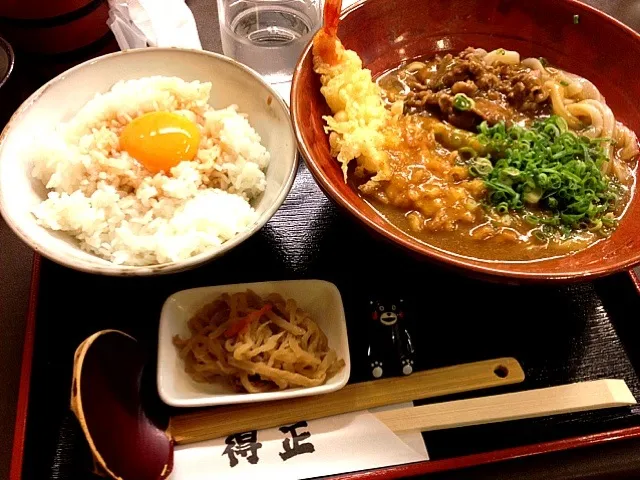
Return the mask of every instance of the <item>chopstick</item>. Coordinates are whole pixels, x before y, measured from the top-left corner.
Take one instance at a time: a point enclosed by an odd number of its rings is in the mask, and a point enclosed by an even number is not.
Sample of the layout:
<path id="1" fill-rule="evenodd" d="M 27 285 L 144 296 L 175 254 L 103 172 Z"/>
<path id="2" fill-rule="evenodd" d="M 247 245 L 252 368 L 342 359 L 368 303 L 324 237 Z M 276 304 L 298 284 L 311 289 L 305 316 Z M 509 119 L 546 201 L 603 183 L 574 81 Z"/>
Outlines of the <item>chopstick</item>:
<path id="1" fill-rule="evenodd" d="M 624 381 L 607 379 L 565 385 L 547 388 L 433 404 L 379 412 L 374 415 L 395 433 L 404 433 L 414 431 L 421 432 L 539 417 L 634 405 L 638 403 Z"/>
<path id="2" fill-rule="evenodd" d="M 519 383 L 524 380 L 525 374 L 516 359 L 507 357 L 417 372 L 407 377 L 395 377 L 347 385 L 343 389 L 322 395 L 280 400 L 271 402 L 222 407 L 179 414 L 170 419 L 169 433 L 178 445 L 211 439 L 249 430 L 271 428 L 302 420 L 309 420 L 409 401 Z"/>

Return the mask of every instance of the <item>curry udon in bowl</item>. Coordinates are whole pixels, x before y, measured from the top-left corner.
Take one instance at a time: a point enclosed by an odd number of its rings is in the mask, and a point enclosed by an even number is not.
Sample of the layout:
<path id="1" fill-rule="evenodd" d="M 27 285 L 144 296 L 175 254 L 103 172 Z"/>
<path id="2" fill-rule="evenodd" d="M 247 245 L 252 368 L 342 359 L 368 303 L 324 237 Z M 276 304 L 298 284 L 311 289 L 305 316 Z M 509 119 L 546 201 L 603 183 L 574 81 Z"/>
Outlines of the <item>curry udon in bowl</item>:
<path id="1" fill-rule="evenodd" d="M 338 21 L 338 2 L 327 0 L 324 26 L 301 61 L 294 78 L 292 110 L 298 138 L 310 168 L 324 190 L 364 222 L 403 246 L 440 261 L 500 276 L 565 279 L 601 275 L 627 267 L 640 261 L 640 243 L 634 238 L 640 212 L 634 198 L 640 117 L 629 101 L 640 89 L 617 82 L 640 51 L 640 36 L 593 9 L 570 2 L 544 1 L 534 9 L 525 2 L 510 2 L 511 8 L 498 8 L 502 2 L 463 0 L 424 3 L 416 0 L 403 0 L 391 8 L 381 0 L 372 0 L 353 8 Z M 361 35 L 360 25 L 366 25 L 372 35 Z M 471 13 L 463 18 L 453 14 L 456 10 Z"/>

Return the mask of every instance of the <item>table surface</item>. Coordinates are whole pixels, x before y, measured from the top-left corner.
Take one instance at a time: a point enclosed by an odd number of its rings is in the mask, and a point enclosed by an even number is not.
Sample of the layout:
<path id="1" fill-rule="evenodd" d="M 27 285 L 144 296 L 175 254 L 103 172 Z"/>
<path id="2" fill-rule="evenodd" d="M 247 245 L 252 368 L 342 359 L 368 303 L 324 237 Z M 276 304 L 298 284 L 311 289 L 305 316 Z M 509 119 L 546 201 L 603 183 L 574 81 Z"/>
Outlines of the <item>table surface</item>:
<path id="1" fill-rule="evenodd" d="M 12 444 L 21 357 L 33 254 L 31 250 L 20 241 L 0 218 L 0 284 L 3 294 L 0 300 L 0 361 L 0 386 L 0 444 L 6 448 L 0 448 L 0 478 L 8 478 L 11 449 L 6 447 Z M 547 478 L 552 472 L 554 478 L 582 478 L 587 471 L 604 479 L 605 471 L 614 471 L 615 478 L 637 478 L 640 464 L 628 461 L 639 444 L 629 443 L 624 445 L 611 445 L 572 453 L 570 462 L 566 455 L 557 454 L 546 456 L 544 462 L 534 459 L 499 466 L 501 478 Z M 221 51 L 214 0 L 189 0 L 188 4 L 193 10 L 204 49 Z M 591 0 L 586 2 L 604 10 L 636 29 L 640 31 L 640 0 Z M 494 478 L 495 472 L 481 469 L 474 472 L 473 478 Z"/>

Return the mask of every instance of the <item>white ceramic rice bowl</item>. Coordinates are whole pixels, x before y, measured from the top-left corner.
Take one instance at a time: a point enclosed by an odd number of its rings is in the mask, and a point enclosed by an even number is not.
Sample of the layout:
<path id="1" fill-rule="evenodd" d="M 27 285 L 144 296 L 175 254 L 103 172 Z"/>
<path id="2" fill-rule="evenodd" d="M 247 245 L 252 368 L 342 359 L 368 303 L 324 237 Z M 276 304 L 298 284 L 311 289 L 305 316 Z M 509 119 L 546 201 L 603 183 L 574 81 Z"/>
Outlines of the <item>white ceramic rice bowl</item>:
<path id="1" fill-rule="evenodd" d="M 254 71 L 224 56 L 209 52 L 174 48 L 146 48 L 106 55 L 81 64 L 54 78 L 29 97 L 13 116 L 0 136 L 0 212 L 7 223 L 22 240 L 40 254 L 58 263 L 77 270 L 99 274 L 124 276 L 161 274 L 189 269 L 225 253 L 248 238 L 265 224 L 279 208 L 291 188 L 297 168 L 297 149 L 287 106 L 274 90 Z M 249 229 L 222 244 L 185 260 L 148 266 L 117 265 L 80 249 L 78 241 L 66 232 L 49 230 L 39 225 L 31 211 L 33 207 L 46 198 L 46 188 L 31 176 L 32 164 L 27 152 L 35 132 L 51 130 L 53 126 L 70 120 L 81 107 L 98 93 L 105 93 L 118 81 L 157 75 L 179 77 L 187 81 L 212 82 L 210 103 L 216 110 L 236 103 L 240 112 L 248 114 L 250 123 L 260 136 L 271 157 L 266 173 L 267 186 L 265 192 L 252 203 L 258 215 L 256 223 Z"/>

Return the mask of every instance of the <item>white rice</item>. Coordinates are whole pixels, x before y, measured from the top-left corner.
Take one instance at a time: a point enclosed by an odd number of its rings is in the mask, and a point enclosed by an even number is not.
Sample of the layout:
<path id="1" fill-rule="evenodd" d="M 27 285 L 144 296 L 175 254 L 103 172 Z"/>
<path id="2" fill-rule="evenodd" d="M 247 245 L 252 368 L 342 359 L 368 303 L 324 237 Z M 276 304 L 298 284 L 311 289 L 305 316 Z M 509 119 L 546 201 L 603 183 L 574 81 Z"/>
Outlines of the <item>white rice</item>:
<path id="1" fill-rule="evenodd" d="M 86 104 L 69 123 L 62 125 L 34 149 L 32 175 L 43 183 L 49 191 L 48 198 L 32 210 L 39 224 L 51 229 L 66 231 L 78 240 L 81 248 L 117 264 L 148 265 L 182 260 L 219 245 L 251 227 L 258 217 L 249 202 L 263 192 L 266 186 L 265 170 L 270 158 L 257 133 L 234 105 L 218 111 L 208 105 L 211 83 L 187 82 L 177 77 L 149 77 L 117 83 L 109 92 L 97 96 Z M 119 136 L 124 126 L 137 116 L 152 111 L 172 111 L 189 118 L 197 124 L 201 134 L 201 142 L 194 161 L 185 161 L 171 169 L 170 174 L 152 174 L 119 147 Z"/>

